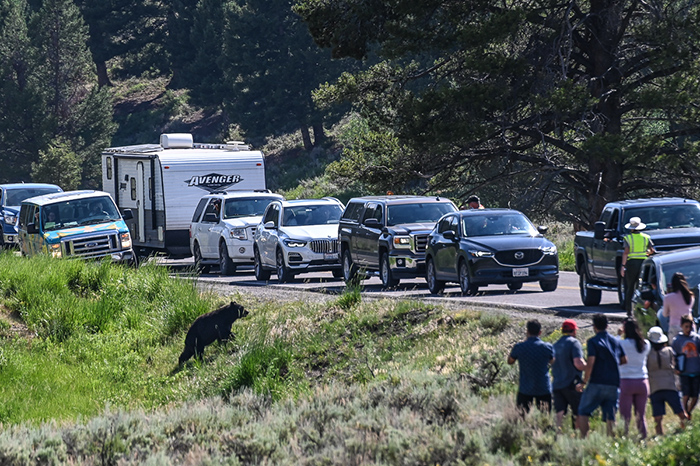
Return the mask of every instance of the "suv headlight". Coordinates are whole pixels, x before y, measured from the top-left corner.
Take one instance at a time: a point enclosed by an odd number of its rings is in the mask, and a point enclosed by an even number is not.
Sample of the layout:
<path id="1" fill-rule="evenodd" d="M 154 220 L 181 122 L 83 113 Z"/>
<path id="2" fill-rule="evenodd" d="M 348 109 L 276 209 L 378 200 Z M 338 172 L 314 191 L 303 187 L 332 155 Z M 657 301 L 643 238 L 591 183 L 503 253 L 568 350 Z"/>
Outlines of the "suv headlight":
<path id="1" fill-rule="evenodd" d="M 246 228 L 235 228 L 230 230 L 229 231 L 229 237 L 233 239 L 244 240 L 248 239 L 247 238 Z"/>
<path id="2" fill-rule="evenodd" d="M 542 246 L 541 250 L 544 255 L 553 255 L 557 254 L 557 248 L 554 244 L 553 246 L 543 247 Z"/>
<path id="3" fill-rule="evenodd" d="M 131 248 L 132 244 L 132 243 L 129 232 L 125 232 L 120 234 L 120 238 L 121 244 L 122 249 L 127 249 Z"/>
<path id="4" fill-rule="evenodd" d="M 393 244 L 394 248 L 410 249 L 411 245 L 411 241 L 409 236 L 395 236 L 393 240 Z"/>
<path id="5" fill-rule="evenodd" d="M 304 241 L 293 239 L 285 239 L 284 241 L 285 245 L 291 248 L 297 248 L 304 247 L 307 243 Z"/>
<path id="6" fill-rule="evenodd" d="M 4 216 L 4 220 L 5 224 L 10 225 L 15 225 L 15 224 L 17 220 L 17 216 L 13 214 L 6 213 Z"/>
<path id="7" fill-rule="evenodd" d="M 469 250 L 469 253 L 473 256 L 478 258 L 489 257 L 493 257 L 494 253 L 490 251 L 480 250 Z"/>

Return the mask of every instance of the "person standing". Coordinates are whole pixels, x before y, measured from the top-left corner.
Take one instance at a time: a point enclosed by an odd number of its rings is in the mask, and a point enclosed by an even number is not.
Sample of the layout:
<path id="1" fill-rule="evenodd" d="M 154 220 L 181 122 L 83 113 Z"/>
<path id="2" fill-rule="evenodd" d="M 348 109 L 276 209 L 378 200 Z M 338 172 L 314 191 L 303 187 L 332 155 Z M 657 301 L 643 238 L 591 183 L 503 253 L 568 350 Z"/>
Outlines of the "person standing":
<path id="1" fill-rule="evenodd" d="M 572 423 L 575 428 L 582 388 L 582 372 L 586 366 L 583 353 L 582 345 L 576 337 L 577 325 L 575 320 L 568 319 L 563 322 L 561 331 L 563 335 L 553 344 L 554 354 L 554 360 L 552 366 L 552 392 L 557 429 L 561 430 L 564 416 L 570 406 L 572 416 Z"/>
<path id="2" fill-rule="evenodd" d="M 620 274 L 624 279 L 624 305 L 629 317 L 632 315 L 631 304 L 631 299 L 636 282 L 638 280 L 643 260 L 649 255 L 655 253 L 653 242 L 647 234 L 642 232 L 646 227 L 639 217 L 632 217 L 625 227 L 630 233 L 624 237 L 624 247 Z"/>
<path id="3" fill-rule="evenodd" d="M 682 332 L 675 336 L 672 343 L 672 347 L 676 355 L 676 373 L 680 375 L 681 386 L 683 405 L 689 419 L 691 419 L 693 409 L 696 405 L 700 388 L 700 357 L 698 353 L 700 346 L 700 336 L 693 331 L 693 322 L 690 316 L 684 314 L 681 318 L 681 326 Z"/>
<path id="4" fill-rule="evenodd" d="M 507 360 L 509 366 L 519 360 L 519 388 L 515 404 L 524 412 L 529 411 L 534 400 L 541 410 L 551 411 L 551 383 L 549 375 L 549 366 L 553 360 L 554 354 L 552 345 L 543 341 L 539 338 L 541 331 L 541 324 L 536 320 L 527 321 L 526 332 L 526 341 L 515 344 Z"/>
<path id="5" fill-rule="evenodd" d="M 687 417 L 681 401 L 681 396 L 676 387 L 675 372 L 675 355 L 673 351 L 668 345 L 668 339 L 661 328 L 656 326 L 649 329 L 647 336 L 652 348 L 647 358 L 650 392 L 650 401 L 652 408 L 652 413 L 655 423 L 655 431 L 657 435 L 663 435 L 662 419 L 665 414 L 665 404 L 667 403 L 680 420 L 682 429 L 684 428 Z"/>
<path id="6" fill-rule="evenodd" d="M 587 341 L 587 358 L 583 381 L 585 388 L 583 392 L 579 406 L 578 422 L 582 437 L 586 437 L 589 430 L 589 417 L 596 408 L 600 406 L 602 411 L 602 419 L 606 422 L 608 435 L 612 436 L 620 385 L 619 366 L 627 362 L 626 357 L 619 340 L 607 332 L 608 321 L 606 315 L 598 313 L 593 316 L 593 324 L 596 335 Z"/>
<path id="7" fill-rule="evenodd" d="M 659 318 L 662 328 L 666 322 L 667 324 L 668 337 L 673 338 L 681 332 L 681 316 L 691 314 L 695 299 L 688 285 L 684 275 L 680 271 L 673 274 L 671 282 L 671 292 L 665 295 L 661 312 L 661 318 Z"/>
<path id="8" fill-rule="evenodd" d="M 637 417 L 637 428 L 643 440 L 647 437 L 647 426 L 645 416 L 646 405 L 650 390 L 648 381 L 647 358 L 651 348 L 650 344 L 642 335 L 636 320 L 629 317 L 624 323 L 622 329 L 623 338 L 620 343 L 627 358 L 627 363 L 619 367 L 620 377 L 620 396 L 619 405 L 620 413 L 625 423 L 625 435 L 628 436 L 633 406 Z"/>
<path id="9" fill-rule="evenodd" d="M 484 209 L 484 207 L 480 202 L 479 196 L 473 195 L 467 199 L 466 203 L 469 209 Z"/>

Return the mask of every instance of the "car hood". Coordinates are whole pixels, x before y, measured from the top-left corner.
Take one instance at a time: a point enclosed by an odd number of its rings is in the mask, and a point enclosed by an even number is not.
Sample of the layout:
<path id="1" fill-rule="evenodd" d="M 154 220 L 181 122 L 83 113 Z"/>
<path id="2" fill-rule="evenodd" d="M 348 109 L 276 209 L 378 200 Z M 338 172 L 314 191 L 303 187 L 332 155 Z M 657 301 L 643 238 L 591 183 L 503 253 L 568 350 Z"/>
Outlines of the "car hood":
<path id="1" fill-rule="evenodd" d="M 16 215 L 18 214 L 20 207 L 21 206 L 4 206 L 6 207 L 1 207 L 0 210 L 4 212 L 5 213 L 10 213 Z"/>
<path id="2" fill-rule="evenodd" d="M 291 238 L 304 240 L 325 239 L 338 239 L 338 224 L 328 224 L 326 225 L 294 226 L 285 226 L 280 228 L 281 232 L 282 232 Z"/>
<path id="3" fill-rule="evenodd" d="M 497 251 L 517 248 L 526 249 L 534 249 L 548 247 L 552 247 L 554 244 L 543 236 L 536 236 L 534 237 L 522 235 L 505 235 L 501 236 L 488 236 L 468 238 L 462 238 L 461 242 L 495 252 Z"/>
<path id="4" fill-rule="evenodd" d="M 676 249 L 680 247 L 700 246 L 700 228 L 679 228 L 677 229 L 671 229 L 653 230 L 645 231 L 651 238 L 657 251 Z"/>
<path id="5" fill-rule="evenodd" d="M 241 217 L 230 219 L 225 219 L 223 222 L 225 225 L 231 228 L 246 228 L 251 226 L 255 226 L 259 224 L 263 216 L 251 216 L 249 217 Z"/>
<path id="6" fill-rule="evenodd" d="M 419 233 L 423 233 L 427 234 L 431 232 L 435 226 L 434 222 L 430 223 L 418 223 L 404 224 L 387 227 L 390 231 L 397 235 L 406 235 Z"/>

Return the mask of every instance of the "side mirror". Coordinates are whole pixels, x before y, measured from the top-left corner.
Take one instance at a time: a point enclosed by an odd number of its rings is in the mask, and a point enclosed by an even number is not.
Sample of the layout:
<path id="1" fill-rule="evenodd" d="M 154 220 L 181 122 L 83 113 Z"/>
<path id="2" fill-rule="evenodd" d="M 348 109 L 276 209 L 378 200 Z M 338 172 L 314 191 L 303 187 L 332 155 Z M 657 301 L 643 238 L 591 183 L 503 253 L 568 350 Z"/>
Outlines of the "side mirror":
<path id="1" fill-rule="evenodd" d="M 604 239 L 605 231 L 605 223 L 601 221 L 597 221 L 594 225 L 594 237 L 596 240 L 600 240 Z"/>
<path id="2" fill-rule="evenodd" d="M 122 214 L 123 221 L 124 220 L 130 220 L 134 218 L 133 211 L 130 209 L 125 209 Z"/>
<path id="3" fill-rule="evenodd" d="M 363 223 L 365 226 L 374 227 L 379 227 L 380 225 L 379 221 L 377 219 L 373 218 L 366 218 Z"/>
<path id="4" fill-rule="evenodd" d="M 206 222 L 210 223 L 214 223 L 218 222 L 218 215 L 215 213 L 206 213 L 204 216 L 203 221 Z"/>
<path id="5" fill-rule="evenodd" d="M 275 229 L 275 223 L 272 221 L 268 221 L 263 225 L 265 229 Z"/>
<path id="6" fill-rule="evenodd" d="M 443 237 L 446 239 L 455 241 L 456 237 L 455 232 L 451 230 L 448 230 L 443 233 Z"/>
<path id="7" fill-rule="evenodd" d="M 34 223 L 29 223 L 27 226 L 27 233 L 30 234 L 38 234 L 39 232 L 39 230 L 36 224 Z"/>
<path id="8" fill-rule="evenodd" d="M 540 225 L 540 226 L 537 227 L 537 230 L 539 233 L 544 235 L 545 234 L 548 232 L 548 228 L 549 227 Z"/>

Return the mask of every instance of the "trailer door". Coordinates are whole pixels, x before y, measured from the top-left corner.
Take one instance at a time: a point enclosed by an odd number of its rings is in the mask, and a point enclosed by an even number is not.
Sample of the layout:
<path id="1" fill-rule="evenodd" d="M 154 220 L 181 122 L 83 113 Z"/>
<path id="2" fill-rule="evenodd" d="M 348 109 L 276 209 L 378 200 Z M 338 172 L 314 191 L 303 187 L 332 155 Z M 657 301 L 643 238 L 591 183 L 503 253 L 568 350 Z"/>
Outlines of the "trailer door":
<path id="1" fill-rule="evenodd" d="M 132 200 L 135 196 L 136 203 L 138 227 L 138 241 L 142 243 L 145 242 L 146 237 L 145 232 L 145 211 L 146 207 L 145 202 L 145 188 L 146 190 L 145 174 L 143 162 L 137 162 L 137 174 L 135 178 L 136 190 L 135 194 L 132 191 Z"/>

